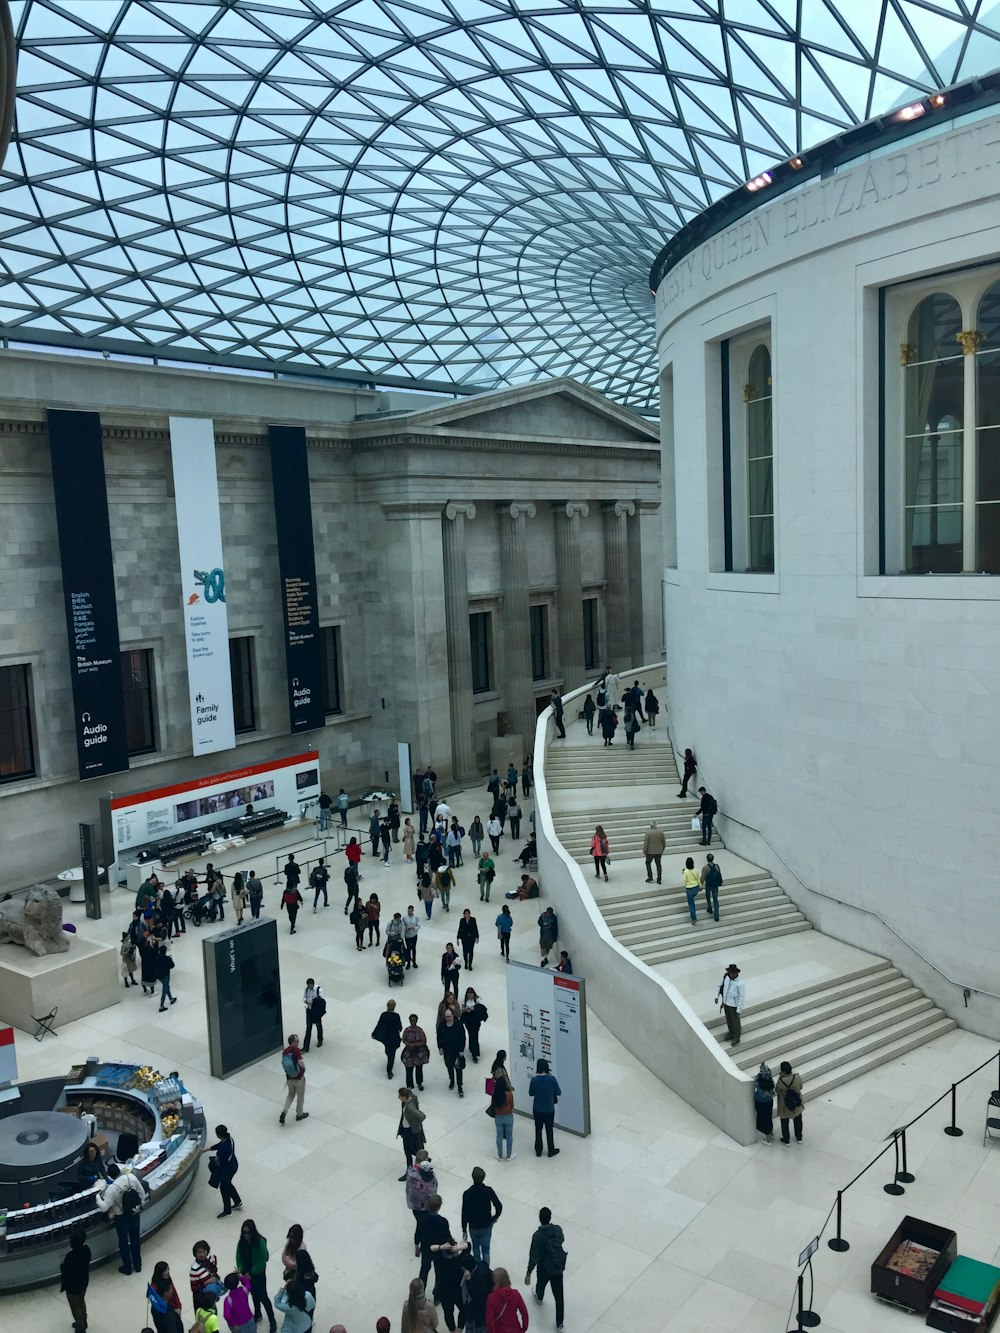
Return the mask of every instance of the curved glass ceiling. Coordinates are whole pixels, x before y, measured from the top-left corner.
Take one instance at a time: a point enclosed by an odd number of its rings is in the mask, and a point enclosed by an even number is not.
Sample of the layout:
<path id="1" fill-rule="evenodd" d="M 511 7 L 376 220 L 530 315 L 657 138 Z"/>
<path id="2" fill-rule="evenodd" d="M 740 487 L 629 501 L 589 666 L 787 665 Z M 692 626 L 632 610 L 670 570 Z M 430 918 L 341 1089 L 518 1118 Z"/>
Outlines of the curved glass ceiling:
<path id="1" fill-rule="evenodd" d="M 154 353 L 163 357 L 468 390 L 568 374 L 642 411 L 656 409 L 649 264 L 672 233 L 711 202 L 765 168 L 909 97 L 997 67 L 1000 30 L 992 0 L 346 0 L 11 0 L 19 50 L 16 132 L 0 177 L 0 334 L 17 341 Z"/>

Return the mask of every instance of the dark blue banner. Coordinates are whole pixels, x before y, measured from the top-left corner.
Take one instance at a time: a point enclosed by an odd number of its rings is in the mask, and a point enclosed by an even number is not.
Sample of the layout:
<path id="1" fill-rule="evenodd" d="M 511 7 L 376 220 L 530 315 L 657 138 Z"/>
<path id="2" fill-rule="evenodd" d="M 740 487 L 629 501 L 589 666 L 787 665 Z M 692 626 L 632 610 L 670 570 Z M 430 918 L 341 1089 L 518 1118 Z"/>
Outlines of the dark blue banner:
<path id="1" fill-rule="evenodd" d="M 272 478 L 277 533 L 291 734 L 324 727 L 326 712 L 324 669 L 317 600 L 314 544 L 305 428 L 270 425 L 269 432 Z"/>
<path id="2" fill-rule="evenodd" d="M 79 775 L 86 780 L 128 770 L 129 762 L 118 622 L 100 418 L 98 413 L 51 409 L 47 412 L 54 494 L 68 636 Z"/>

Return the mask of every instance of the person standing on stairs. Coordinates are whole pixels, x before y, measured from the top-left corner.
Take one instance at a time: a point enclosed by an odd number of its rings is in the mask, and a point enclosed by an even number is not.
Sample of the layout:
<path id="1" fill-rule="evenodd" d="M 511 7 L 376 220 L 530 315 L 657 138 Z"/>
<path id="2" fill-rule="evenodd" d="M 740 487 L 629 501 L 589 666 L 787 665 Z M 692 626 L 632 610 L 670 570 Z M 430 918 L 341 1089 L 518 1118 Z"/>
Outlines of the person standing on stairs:
<path id="1" fill-rule="evenodd" d="M 697 768 L 695 755 L 691 749 L 687 748 L 684 752 L 683 763 L 683 779 L 681 789 L 678 794 L 678 798 L 686 798 L 689 782 L 694 778 Z"/>
<path id="2" fill-rule="evenodd" d="M 739 980 L 740 969 L 732 962 L 726 969 L 716 997 L 716 1002 L 721 1002 L 727 1025 L 730 1046 L 740 1045 L 741 1035 L 741 1015 L 745 1000 L 745 983 Z"/>
<path id="3" fill-rule="evenodd" d="M 713 820 L 718 811 L 718 806 L 714 797 L 709 793 L 705 787 L 699 787 L 698 792 L 700 799 L 699 816 L 701 821 L 702 845 L 708 846 L 711 842 Z"/>
<path id="4" fill-rule="evenodd" d="M 723 879 L 720 868 L 716 862 L 712 853 L 707 853 L 706 862 L 701 871 L 700 881 L 705 891 L 706 906 L 708 914 L 712 916 L 716 923 L 720 920 L 719 910 L 718 889 L 723 885 Z"/>
<path id="5" fill-rule="evenodd" d="M 656 884 L 662 884 L 662 858 L 666 845 L 665 835 L 654 820 L 645 834 L 643 844 L 643 855 L 645 859 L 646 877 L 646 883 L 653 883 L 652 873 L 654 864 L 656 872 Z"/>
<path id="6" fill-rule="evenodd" d="M 780 1063 L 780 1071 L 776 1086 L 778 1102 L 778 1112 L 781 1123 L 781 1138 L 784 1146 L 788 1146 L 790 1141 L 789 1120 L 794 1124 L 796 1145 L 802 1146 L 802 1092 L 803 1086 L 801 1076 L 793 1072 L 791 1064 L 786 1060 Z"/>
<path id="7" fill-rule="evenodd" d="M 689 856 L 685 862 L 685 866 L 682 872 L 682 881 L 685 892 L 692 927 L 697 924 L 696 899 L 700 884 L 700 877 L 695 869 L 693 859 Z"/>
<path id="8" fill-rule="evenodd" d="M 590 850 L 595 866 L 596 878 L 600 879 L 602 872 L 606 883 L 608 880 L 607 865 L 610 849 L 608 840 L 602 825 L 596 825 L 595 833 L 591 841 Z"/>
<path id="9" fill-rule="evenodd" d="M 564 706 L 562 698 L 558 690 L 554 688 L 551 693 L 550 700 L 554 721 L 558 731 L 558 738 L 565 738 L 566 736 L 563 720 L 564 712 Z"/>

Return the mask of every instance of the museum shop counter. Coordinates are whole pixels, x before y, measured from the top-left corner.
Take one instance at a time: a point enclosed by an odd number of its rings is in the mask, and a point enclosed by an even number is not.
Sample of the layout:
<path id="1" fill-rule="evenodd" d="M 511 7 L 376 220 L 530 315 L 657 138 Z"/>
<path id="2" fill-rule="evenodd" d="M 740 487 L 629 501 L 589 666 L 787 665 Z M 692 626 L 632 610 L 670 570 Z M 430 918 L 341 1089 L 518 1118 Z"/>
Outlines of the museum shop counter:
<path id="1" fill-rule="evenodd" d="M 80 1167 L 87 1144 L 96 1143 L 105 1164 L 128 1161 L 146 1186 L 147 1198 L 141 1213 L 141 1234 L 145 1237 L 162 1225 L 181 1205 L 193 1185 L 205 1137 L 204 1109 L 175 1075 L 163 1076 L 150 1068 L 90 1061 L 73 1069 L 65 1079 L 51 1078 L 17 1085 L 21 1097 L 0 1104 L 0 1292 L 34 1287 L 59 1279 L 59 1263 L 69 1247 L 69 1232 L 76 1225 L 84 1226 L 94 1265 L 118 1256 L 116 1231 L 96 1202 L 106 1182 L 88 1184 L 81 1180 Z"/>

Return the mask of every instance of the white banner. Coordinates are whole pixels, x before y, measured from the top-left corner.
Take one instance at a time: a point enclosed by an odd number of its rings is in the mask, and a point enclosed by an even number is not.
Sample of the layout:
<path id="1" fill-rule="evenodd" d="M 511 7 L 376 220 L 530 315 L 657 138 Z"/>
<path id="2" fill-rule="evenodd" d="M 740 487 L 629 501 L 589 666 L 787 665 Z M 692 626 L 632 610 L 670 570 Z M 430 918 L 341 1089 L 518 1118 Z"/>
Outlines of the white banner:
<path id="1" fill-rule="evenodd" d="M 589 1081 L 587 1049 L 585 987 L 583 978 L 563 975 L 550 968 L 511 962 L 506 970 L 509 1041 L 507 1066 L 515 1089 L 515 1110 L 531 1115 L 528 1087 L 539 1059 L 545 1059 L 560 1085 L 561 1095 L 556 1106 L 555 1123 L 560 1128 L 582 1135 L 590 1134 Z"/>
<path id="2" fill-rule="evenodd" d="M 235 736 L 220 513 L 213 423 L 210 419 L 171 417 L 169 421 L 186 640 L 193 755 L 201 755 L 234 748 Z"/>

